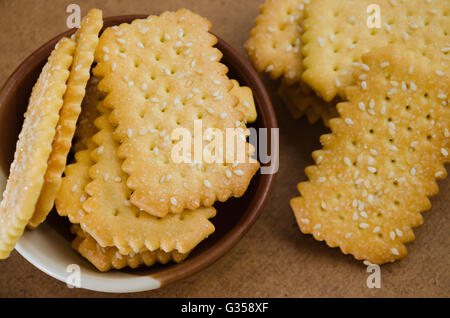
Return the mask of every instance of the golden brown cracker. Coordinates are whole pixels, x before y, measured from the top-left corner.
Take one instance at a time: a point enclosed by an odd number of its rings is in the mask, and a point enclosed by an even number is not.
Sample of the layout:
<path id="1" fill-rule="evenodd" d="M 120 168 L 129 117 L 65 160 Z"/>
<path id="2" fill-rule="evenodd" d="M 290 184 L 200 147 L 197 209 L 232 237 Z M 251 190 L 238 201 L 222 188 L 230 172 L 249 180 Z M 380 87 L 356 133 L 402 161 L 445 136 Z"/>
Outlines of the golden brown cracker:
<path id="1" fill-rule="evenodd" d="M 94 124 L 95 119 L 99 117 L 101 113 L 97 110 L 97 106 L 103 98 L 103 96 L 99 90 L 97 89 L 97 85 L 99 81 L 96 77 L 91 77 L 88 82 L 86 89 L 86 94 L 83 100 L 81 108 L 82 108 L 76 127 L 75 134 L 75 142 L 72 147 L 71 151 L 76 152 L 86 149 L 93 149 L 95 146 L 90 138 L 98 131 Z"/>
<path id="2" fill-rule="evenodd" d="M 105 106 L 113 110 L 109 119 L 116 126 L 115 137 L 121 144 L 117 154 L 124 159 L 122 169 L 128 174 L 127 185 L 132 191 L 130 201 L 137 207 L 155 216 L 163 217 L 170 212 L 179 213 L 186 208 L 195 209 L 201 206 L 210 206 L 217 200 L 224 201 L 231 196 L 240 196 L 245 192 L 252 177 L 260 166 L 251 156 L 255 148 L 245 142 L 244 162 L 208 163 L 204 162 L 176 163 L 172 161 L 172 151 L 178 143 L 171 139 L 172 132 L 179 128 L 187 129 L 193 135 L 195 120 L 201 120 L 203 131 L 212 127 L 223 132 L 227 128 L 241 127 L 243 139 L 248 131 L 243 123 L 244 115 L 237 107 L 237 98 L 229 93 L 233 85 L 226 75 L 227 67 L 219 62 L 222 55 L 213 45 L 218 40 L 208 32 L 211 26 L 209 21 L 187 10 L 182 9 L 176 12 L 165 12 L 160 16 L 152 16 L 113 28 L 108 28 L 103 32 L 96 54 L 97 65 L 93 73 L 101 79 L 98 88 L 107 94 L 103 102 Z M 227 159 L 235 154 L 231 153 L 226 155 Z M 105 54 L 105 47 L 110 52 Z"/>
<path id="3" fill-rule="evenodd" d="M 291 85 L 300 81 L 303 68 L 301 54 L 300 50 L 301 46 L 301 33 L 302 35 L 301 23 L 303 19 L 303 10 L 305 3 L 310 1 L 298 0 L 267 0 L 260 8 L 260 12 L 255 21 L 255 26 L 251 31 L 249 40 L 244 44 L 249 56 L 258 72 L 268 72 L 273 79 L 279 78 L 281 76 Z"/>
<path id="4" fill-rule="evenodd" d="M 74 134 L 78 117 L 81 111 L 81 104 L 85 94 L 86 85 L 90 76 L 90 69 L 94 59 L 94 54 L 98 41 L 98 35 L 103 25 L 102 16 L 102 11 L 97 9 L 91 9 L 84 18 L 79 29 L 75 34 L 76 45 L 73 56 L 73 61 L 64 98 L 63 106 L 60 111 L 59 118 L 54 139 L 52 145 L 52 151 L 48 160 L 47 170 L 44 177 L 44 182 L 33 216 L 27 225 L 31 228 L 35 228 L 44 221 L 49 212 L 53 209 L 55 199 L 61 184 L 62 174 L 64 170 Z"/>
<path id="5" fill-rule="evenodd" d="M 337 113 L 334 101 L 328 103 L 324 101 L 303 83 L 291 85 L 287 85 L 286 81 L 282 81 L 278 91 L 278 93 L 288 108 L 295 119 L 300 118 L 304 113 L 311 124 L 313 124 L 321 118 L 325 126 L 328 126 L 328 120 L 332 118 L 337 117 Z"/>
<path id="6" fill-rule="evenodd" d="M 302 39 L 303 67 L 304 65 L 303 79 L 308 84 L 327 101 L 331 100 L 339 93 L 344 94 L 343 88 L 353 83 L 352 72 L 353 68 L 367 68 L 361 64 L 361 58 L 363 54 L 375 48 L 379 48 L 391 44 L 403 45 L 408 48 L 422 54 L 437 63 L 442 63 L 439 70 L 448 72 L 450 65 L 449 57 L 450 45 L 449 35 L 450 31 L 449 6 L 448 0 L 410 0 L 406 1 L 394 0 L 315 0 L 305 7 L 305 18 L 302 25 L 304 29 Z M 378 6 L 381 20 L 380 28 L 371 26 L 376 26 L 374 6 Z"/>
<path id="7" fill-rule="evenodd" d="M 448 129 L 450 122 L 449 98 L 450 78 L 437 72 L 441 64 L 432 64 L 424 57 L 399 47 L 392 46 L 374 50 L 363 57 L 363 61 L 368 67 L 367 71 L 361 70 L 354 75 L 357 86 L 348 87 L 346 91 L 349 101 L 337 105 L 341 117 L 330 120 L 331 134 L 320 137 L 324 148 L 313 153 L 316 165 L 306 168 L 309 180 L 298 185 L 301 196 L 292 200 L 291 204 L 302 232 L 312 234 L 318 240 L 325 240 L 330 247 L 340 247 L 344 254 L 351 253 L 357 260 L 365 260 L 375 264 L 383 264 L 403 257 L 408 253 L 404 244 L 414 239 L 412 228 L 423 223 L 421 213 L 431 207 L 428 197 L 437 193 L 438 189 L 435 179 L 445 177 L 447 173 L 442 163 L 449 162 L 450 135 Z"/>
<path id="8" fill-rule="evenodd" d="M 157 263 L 165 264 L 171 261 L 178 263 L 182 262 L 189 254 L 188 253 L 182 254 L 176 251 L 174 251 L 167 253 L 161 250 L 152 251 L 145 251 L 138 253 L 133 253 L 126 255 L 121 255 L 116 247 L 102 247 L 89 235 L 82 231 L 78 225 L 73 225 L 71 228 L 72 233 L 77 234 L 76 238 L 72 242 L 72 247 L 77 251 L 100 271 L 104 272 L 113 269 L 121 269 L 125 267 L 136 268 L 142 265 L 151 266 Z"/>
<path id="9" fill-rule="evenodd" d="M 11 164 L 10 173 L 0 207 L 0 258 L 7 258 L 21 235 L 32 215 L 43 184 L 43 179 L 47 165 L 47 160 L 51 151 L 51 146 L 59 116 L 59 111 L 63 102 L 63 95 L 66 89 L 66 81 L 69 75 L 69 68 L 72 62 L 72 55 L 75 45 L 74 41 L 63 37 L 56 45 L 33 88 L 20 135 L 17 144 L 13 163 Z"/>

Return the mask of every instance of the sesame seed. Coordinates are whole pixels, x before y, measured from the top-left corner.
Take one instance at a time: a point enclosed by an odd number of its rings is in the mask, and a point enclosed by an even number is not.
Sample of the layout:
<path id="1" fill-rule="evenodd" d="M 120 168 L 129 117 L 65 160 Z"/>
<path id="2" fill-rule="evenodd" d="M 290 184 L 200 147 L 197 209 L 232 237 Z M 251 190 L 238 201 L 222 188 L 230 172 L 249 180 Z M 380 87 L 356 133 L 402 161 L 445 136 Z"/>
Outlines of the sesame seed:
<path id="1" fill-rule="evenodd" d="M 97 152 L 99 154 L 103 153 L 104 149 L 104 148 L 103 144 L 102 146 L 98 147 Z"/>
<path id="2" fill-rule="evenodd" d="M 144 48 L 144 46 L 142 42 L 138 42 L 137 45 L 138 47 L 143 48 Z"/>
<path id="3" fill-rule="evenodd" d="M 171 197 L 170 200 L 171 204 L 173 205 L 177 205 L 177 201 L 175 197 Z"/>
<path id="4" fill-rule="evenodd" d="M 441 52 L 445 53 L 450 52 L 450 47 L 445 47 L 441 49 Z"/>
<path id="5" fill-rule="evenodd" d="M 438 178 L 443 176 L 444 174 L 444 172 L 443 171 L 439 171 L 435 173 L 435 177 Z"/>
<path id="6" fill-rule="evenodd" d="M 380 62 L 380 67 L 383 68 L 384 68 L 390 65 L 390 63 L 388 62 L 382 62 L 381 64 Z"/>
<path id="7" fill-rule="evenodd" d="M 76 183 L 71 189 L 72 192 L 74 192 L 78 189 L 78 185 Z"/>
<path id="8" fill-rule="evenodd" d="M 117 64 L 114 62 L 112 65 L 112 71 L 115 71 L 117 67 Z"/>
<path id="9" fill-rule="evenodd" d="M 397 236 L 401 237 L 403 234 L 403 232 L 399 229 L 398 228 L 394 231 L 396 231 Z"/>
<path id="10" fill-rule="evenodd" d="M 207 188 L 211 188 L 211 184 L 208 180 L 204 180 L 203 184 L 204 182 L 204 184 Z"/>
<path id="11" fill-rule="evenodd" d="M 364 81 L 362 81 L 361 84 L 362 89 L 365 90 L 367 89 L 367 83 Z"/>
<path id="12" fill-rule="evenodd" d="M 82 202 L 82 203 L 86 201 L 86 196 L 84 195 L 83 194 L 80 198 L 80 202 Z"/>
<path id="13" fill-rule="evenodd" d="M 116 182 L 121 182 L 122 181 L 121 177 L 117 177 L 113 180 Z"/>
<path id="14" fill-rule="evenodd" d="M 118 42 L 123 44 L 124 42 L 125 44 L 125 40 L 120 38 L 117 39 Z"/>
<path id="15" fill-rule="evenodd" d="M 377 171 L 375 167 L 372 167 L 370 166 L 366 168 L 372 173 L 376 173 L 376 171 Z"/>
<path id="16" fill-rule="evenodd" d="M 108 61 L 109 59 L 109 57 L 106 53 L 104 56 L 104 61 Z"/>
<path id="17" fill-rule="evenodd" d="M 376 226 L 373 231 L 373 233 L 376 233 L 380 231 L 381 230 L 379 226 Z"/>
<path id="18" fill-rule="evenodd" d="M 128 86 L 131 86 L 129 87 L 134 86 L 134 82 L 133 81 L 129 81 L 128 84 Z"/>
<path id="19" fill-rule="evenodd" d="M 224 112 L 220 114 L 220 117 L 223 119 L 227 117 L 227 113 L 225 112 Z"/>
<path id="20" fill-rule="evenodd" d="M 352 119 L 348 118 L 346 118 L 345 121 L 348 125 L 352 125 L 354 123 Z"/>
<path id="21" fill-rule="evenodd" d="M 444 76 L 445 75 L 444 72 L 440 71 L 441 70 L 436 70 L 436 74 L 440 76 Z"/>
<path id="22" fill-rule="evenodd" d="M 370 227 L 369 226 L 369 224 L 363 222 L 359 224 L 359 227 L 363 229 Z"/>
<path id="23" fill-rule="evenodd" d="M 390 233 L 390 237 L 392 240 L 396 240 L 395 239 L 396 236 L 394 231 L 391 231 Z"/>
<path id="24" fill-rule="evenodd" d="M 365 111 L 366 107 L 365 109 L 365 105 L 364 102 L 360 102 L 359 101 L 358 106 L 362 111 Z"/>
<path id="25" fill-rule="evenodd" d="M 413 166 L 413 168 L 411 168 L 410 173 L 412 176 L 415 176 L 416 172 L 416 170 Z"/>
<path id="26" fill-rule="evenodd" d="M 336 87 L 340 87 L 341 85 L 341 83 L 339 79 L 337 78 L 335 78 L 335 81 Z"/>
<path id="27" fill-rule="evenodd" d="M 447 149 L 443 148 L 441 148 L 441 152 L 443 156 L 447 157 L 448 156 L 448 152 Z"/>
<path id="28" fill-rule="evenodd" d="M 321 208 L 324 210 L 326 210 L 327 207 L 325 202 L 323 200 L 321 203 Z"/>
<path id="29" fill-rule="evenodd" d="M 399 255 L 399 253 L 397 249 L 395 248 L 391 248 L 391 252 L 395 255 Z"/>
<path id="30" fill-rule="evenodd" d="M 345 238 L 347 239 L 351 237 L 352 235 L 352 233 L 350 232 L 348 233 L 346 233 Z"/>
<path id="31" fill-rule="evenodd" d="M 239 176 L 241 176 L 245 173 L 242 171 L 243 170 L 238 169 L 234 170 L 234 173 Z"/>
<path id="32" fill-rule="evenodd" d="M 268 65 L 265 71 L 267 72 L 271 72 L 270 71 L 274 70 L 274 66 L 273 65 L 269 65 L 269 67 Z"/>
<path id="33" fill-rule="evenodd" d="M 361 66 L 363 70 L 368 71 L 370 70 L 370 67 L 366 64 L 362 63 Z"/>
<path id="34" fill-rule="evenodd" d="M 320 46 L 323 47 L 324 46 L 324 42 L 325 42 L 323 38 L 322 37 L 318 37 L 317 40 Z"/>
<path id="35" fill-rule="evenodd" d="M 436 96 L 440 99 L 446 99 L 447 97 L 447 95 L 443 93 L 441 93 Z"/>
<path id="36" fill-rule="evenodd" d="M 232 173 L 228 170 L 226 170 L 225 173 L 227 178 L 231 178 L 232 177 Z"/>
<path id="37" fill-rule="evenodd" d="M 310 220 L 306 218 L 302 218 L 299 220 L 303 223 L 308 224 L 310 223 Z"/>
<path id="38" fill-rule="evenodd" d="M 351 166 L 352 165 L 351 160 L 347 157 L 344 158 L 344 162 L 347 166 Z"/>

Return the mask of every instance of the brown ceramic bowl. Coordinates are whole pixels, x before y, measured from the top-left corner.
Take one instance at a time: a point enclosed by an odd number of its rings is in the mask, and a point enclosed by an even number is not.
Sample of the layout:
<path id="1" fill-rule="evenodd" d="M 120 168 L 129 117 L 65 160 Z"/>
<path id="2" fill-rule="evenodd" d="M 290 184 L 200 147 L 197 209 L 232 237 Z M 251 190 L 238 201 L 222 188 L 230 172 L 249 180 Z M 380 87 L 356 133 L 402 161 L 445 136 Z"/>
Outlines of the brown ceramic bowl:
<path id="1" fill-rule="evenodd" d="M 217 216 L 211 220 L 216 228 L 216 232 L 198 246 L 184 262 L 177 264 L 157 265 L 150 268 L 143 267 L 133 270 L 112 271 L 102 274 L 70 248 L 71 237 L 68 220 L 60 217 L 53 210 L 46 222 L 34 231 L 26 231 L 16 248 L 26 259 L 48 274 L 62 281 L 66 281 L 68 277 L 67 268 L 68 264 L 78 264 L 81 269 L 81 288 L 110 292 L 132 292 L 153 289 L 187 277 L 203 269 L 217 260 L 233 247 L 251 227 L 259 216 L 271 190 L 275 175 L 256 173 L 245 195 L 239 198 L 233 198 L 224 203 L 215 204 L 218 211 Z M 0 190 L 3 189 L 12 159 L 18 134 L 21 128 L 24 113 L 32 87 L 56 42 L 63 36 L 70 36 L 76 30 L 70 30 L 59 35 L 42 46 L 24 61 L 9 78 L 0 92 Z M 219 37 L 217 47 L 223 54 L 222 62 L 228 66 L 230 78 L 237 79 L 241 85 L 245 85 L 252 88 L 259 118 L 251 126 L 255 128 L 268 128 L 268 146 L 271 142 L 271 128 L 277 128 L 277 122 L 270 99 L 260 79 L 248 62 Z M 146 17 L 142 15 L 128 15 L 104 18 L 104 26 L 106 27 Z M 272 160 L 278 160 L 277 153 L 273 153 Z"/>

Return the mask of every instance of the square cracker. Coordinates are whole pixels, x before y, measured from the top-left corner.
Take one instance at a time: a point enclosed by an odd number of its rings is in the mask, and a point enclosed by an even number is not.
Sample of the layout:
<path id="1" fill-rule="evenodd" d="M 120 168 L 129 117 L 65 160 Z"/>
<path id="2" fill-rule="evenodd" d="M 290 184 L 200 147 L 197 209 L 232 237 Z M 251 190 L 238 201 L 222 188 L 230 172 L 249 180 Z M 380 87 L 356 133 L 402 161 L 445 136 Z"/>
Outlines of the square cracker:
<path id="1" fill-rule="evenodd" d="M 72 225 L 71 229 L 72 233 L 77 235 L 70 245 L 77 251 L 100 271 L 104 272 L 113 269 L 121 269 L 125 267 L 136 268 L 140 266 L 140 265 L 151 266 L 157 263 L 165 264 L 172 260 L 177 263 L 181 262 L 190 254 L 186 253 L 184 254 L 174 251 L 168 253 L 161 250 L 149 251 L 145 251 L 138 253 L 133 253 L 126 255 L 121 255 L 116 247 L 101 247 L 91 236 L 87 234 L 77 225 Z"/>
<path id="2" fill-rule="evenodd" d="M 63 105 L 61 109 L 54 139 L 52 145 L 52 151 L 48 160 L 47 170 L 44 177 L 44 183 L 33 216 L 29 222 L 27 227 L 35 228 L 44 221 L 49 212 L 53 209 L 55 199 L 61 184 L 61 179 L 67 160 L 67 156 L 71 147 L 78 117 L 81 111 L 81 104 L 87 90 L 85 90 L 90 74 L 90 69 L 94 59 L 94 54 L 98 41 L 98 35 L 103 25 L 102 16 L 102 11 L 98 9 L 91 9 L 84 18 L 79 29 L 75 35 L 76 46 L 74 52 L 71 70 L 67 84 Z"/>
<path id="3" fill-rule="evenodd" d="M 382 264 L 404 257 L 407 253 L 404 243 L 412 241 L 414 237 L 412 227 L 420 225 L 423 221 L 421 213 L 431 207 L 428 197 L 439 192 L 435 179 L 444 178 L 446 173 L 443 163 L 449 162 L 450 138 L 450 116 L 449 101 L 450 77 L 437 71 L 441 65 L 431 63 L 425 57 L 398 47 L 385 47 L 366 54 L 363 59 L 369 70 L 356 72 L 355 81 L 359 84 L 347 88 L 346 93 L 349 101 L 337 105 L 341 117 L 330 120 L 331 133 L 320 138 L 324 148 L 313 153 L 316 164 L 305 169 L 309 180 L 298 185 L 301 196 L 292 200 L 291 205 L 302 232 L 312 234 L 316 240 L 325 240 L 330 247 L 340 247 L 343 253 L 349 253 L 359 260 L 367 260 L 371 263 Z"/>
<path id="4" fill-rule="evenodd" d="M 448 72 L 450 65 L 450 44 L 449 35 L 450 31 L 449 6 L 448 0 L 410 0 L 406 1 L 394 0 L 315 0 L 305 7 L 305 18 L 302 25 L 304 29 L 302 40 L 303 44 L 302 51 L 304 57 L 303 62 L 304 67 L 303 78 L 311 87 L 327 101 L 331 100 L 339 93 L 343 98 L 344 88 L 353 83 L 352 72 L 353 67 L 367 67 L 361 64 L 361 58 L 363 54 L 375 48 L 379 48 L 391 44 L 403 45 L 408 48 L 424 55 L 436 63 L 443 63 L 438 69 Z M 378 5 L 380 9 L 381 28 L 368 28 L 367 23 L 369 15 L 367 11 L 369 5 Z"/>
<path id="5" fill-rule="evenodd" d="M 63 95 L 66 89 L 66 82 L 69 75 L 69 68 L 72 62 L 75 42 L 64 37 L 56 45 L 33 88 L 20 135 L 17 144 L 13 162 L 10 168 L 10 173 L 0 207 L 0 259 L 7 258 L 33 214 L 44 180 L 44 175 L 47 168 L 47 160 L 51 151 L 51 146 L 59 116 L 59 111 L 63 103 Z"/>
<path id="6" fill-rule="evenodd" d="M 250 33 L 250 37 L 245 44 L 246 49 L 250 58 L 258 72 L 268 72 L 273 80 L 282 76 L 291 85 L 300 81 L 303 69 L 300 50 L 301 46 L 301 23 L 303 19 L 303 12 L 304 4 L 310 1 L 300 0 L 267 0 L 260 8 L 260 12 L 255 21 L 255 25 Z"/>
<path id="7" fill-rule="evenodd" d="M 137 253 L 148 250 L 155 251 L 159 249 L 165 252 L 176 250 L 182 253 L 187 253 L 214 231 L 214 226 L 207 220 L 215 216 L 215 208 L 202 208 L 177 214 L 172 214 L 160 219 L 141 211 L 129 202 L 130 191 L 126 184 L 126 175 L 121 168 L 122 161 L 117 156 L 118 143 L 113 139 L 113 128 L 107 119 L 109 111 L 102 107 L 102 103 L 88 97 L 87 101 L 93 101 L 83 106 L 91 109 L 97 107 L 101 114 L 95 123 L 99 131 L 87 145 L 87 149 L 78 151 L 75 155 L 76 162 L 67 166 L 60 190 L 55 202 L 58 213 L 63 216 L 68 216 L 70 221 L 75 224 L 80 224 L 83 230 L 90 235 L 103 247 L 117 247 L 121 254 Z M 77 134 L 84 139 L 92 130 L 88 121 Z"/>
<path id="8" fill-rule="evenodd" d="M 121 144 L 117 154 L 124 159 L 122 169 L 128 174 L 127 185 L 132 190 L 131 201 L 136 207 L 161 218 L 170 212 L 178 213 L 186 209 L 195 209 L 201 206 L 212 206 L 216 200 L 225 201 L 231 196 L 239 197 L 245 192 L 251 179 L 260 166 L 251 156 L 255 149 L 245 141 L 244 162 L 205 163 L 207 162 L 176 163 L 172 162 L 172 148 L 178 143 L 170 139 L 174 129 L 183 128 L 193 133 L 195 120 L 201 119 L 203 131 L 211 127 L 225 133 L 225 129 L 238 127 L 242 129 L 242 139 L 249 133 L 243 122 L 245 118 L 237 106 L 237 98 L 230 93 L 233 85 L 226 75 L 227 67 L 219 62 L 222 55 L 219 50 L 213 47 L 217 40 L 208 30 L 212 27 L 209 21 L 187 10 L 182 9 L 176 12 L 166 12 L 159 16 L 152 16 L 113 28 L 106 29 L 102 34 L 96 54 L 97 65 L 93 73 L 101 79 L 98 88 L 107 94 L 103 104 L 113 110 L 109 119 L 116 127 L 114 136 Z M 226 160 L 237 153 L 226 153 Z"/>

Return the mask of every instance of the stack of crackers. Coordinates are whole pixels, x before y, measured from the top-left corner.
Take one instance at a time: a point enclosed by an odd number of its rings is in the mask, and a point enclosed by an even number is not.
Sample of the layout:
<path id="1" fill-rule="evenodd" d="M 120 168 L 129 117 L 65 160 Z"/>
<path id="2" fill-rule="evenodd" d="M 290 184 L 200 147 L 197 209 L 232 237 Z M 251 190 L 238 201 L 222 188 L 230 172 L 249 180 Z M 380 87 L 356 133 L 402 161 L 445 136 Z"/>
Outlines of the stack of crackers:
<path id="1" fill-rule="evenodd" d="M 210 219 L 215 216 L 214 202 L 243 195 L 260 164 L 251 157 L 255 149 L 246 141 L 249 133 L 245 123 L 256 120 L 256 112 L 251 90 L 228 78 L 226 66 L 220 63 L 222 53 L 214 46 L 218 40 L 209 31 L 212 25 L 205 18 L 184 9 L 106 28 L 99 36 L 103 24 L 101 11 L 93 8 L 83 20 L 81 26 L 72 39 L 64 38 L 58 42 L 33 89 L 0 210 L 0 258 L 7 258 L 26 226 L 35 229 L 55 206 L 59 215 L 68 217 L 72 225 L 71 231 L 77 236 L 71 245 L 101 271 L 173 261 L 180 262 L 202 241 L 215 231 Z M 234 160 L 236 153 L 213 148 L 223 160 L 174 162 L 173 155 L 181 141 L 173 136 L 176 130 L 196 135 L 196 121 L 201 122 L 201 132 L 225 132 L 227 128 L 240 129 L 239 138 L 244 140 L 244 160 Z M 208 147 L 210 139 L 205 137 L 199 146 Z M 194 151 L 183 154 L 190 159 L 197 158 Z M 74 155 L 71 164 L 66 165 L 70 152 Z"/>
<path id="2" fill-rule="evenodd" d="M 305 114 L 312 123 L 321 117 L 333 132 L 320 138 L 324 149 L 313 152 L 315 165 L 305 168 L 309 181 L 297 185 L 302 196 L 292 199 L 291 205 L 302 233 L 312 234 L 315 238 L 369 263 L 381 264 L 403 258 L 407 253 L 404 243 L 414 240 L 412 228 L 424 222 L 420 213 L 432 207 L 428 197 L 439 192 L 436 180 L 446 177 L 445 163 L 450 162 L 450 99 L 450 8 L 448 0 L 268 0 L 262 7 L 246 46 L 249 55 L 258 71 L 267 71 L 273 79 L 282 78 L 280 93 L 296 117 Z M 336 118 L 330 120 L 333 109 L 337 109 Z M 335 105 L 336 98 L 345 101 Z"/>

